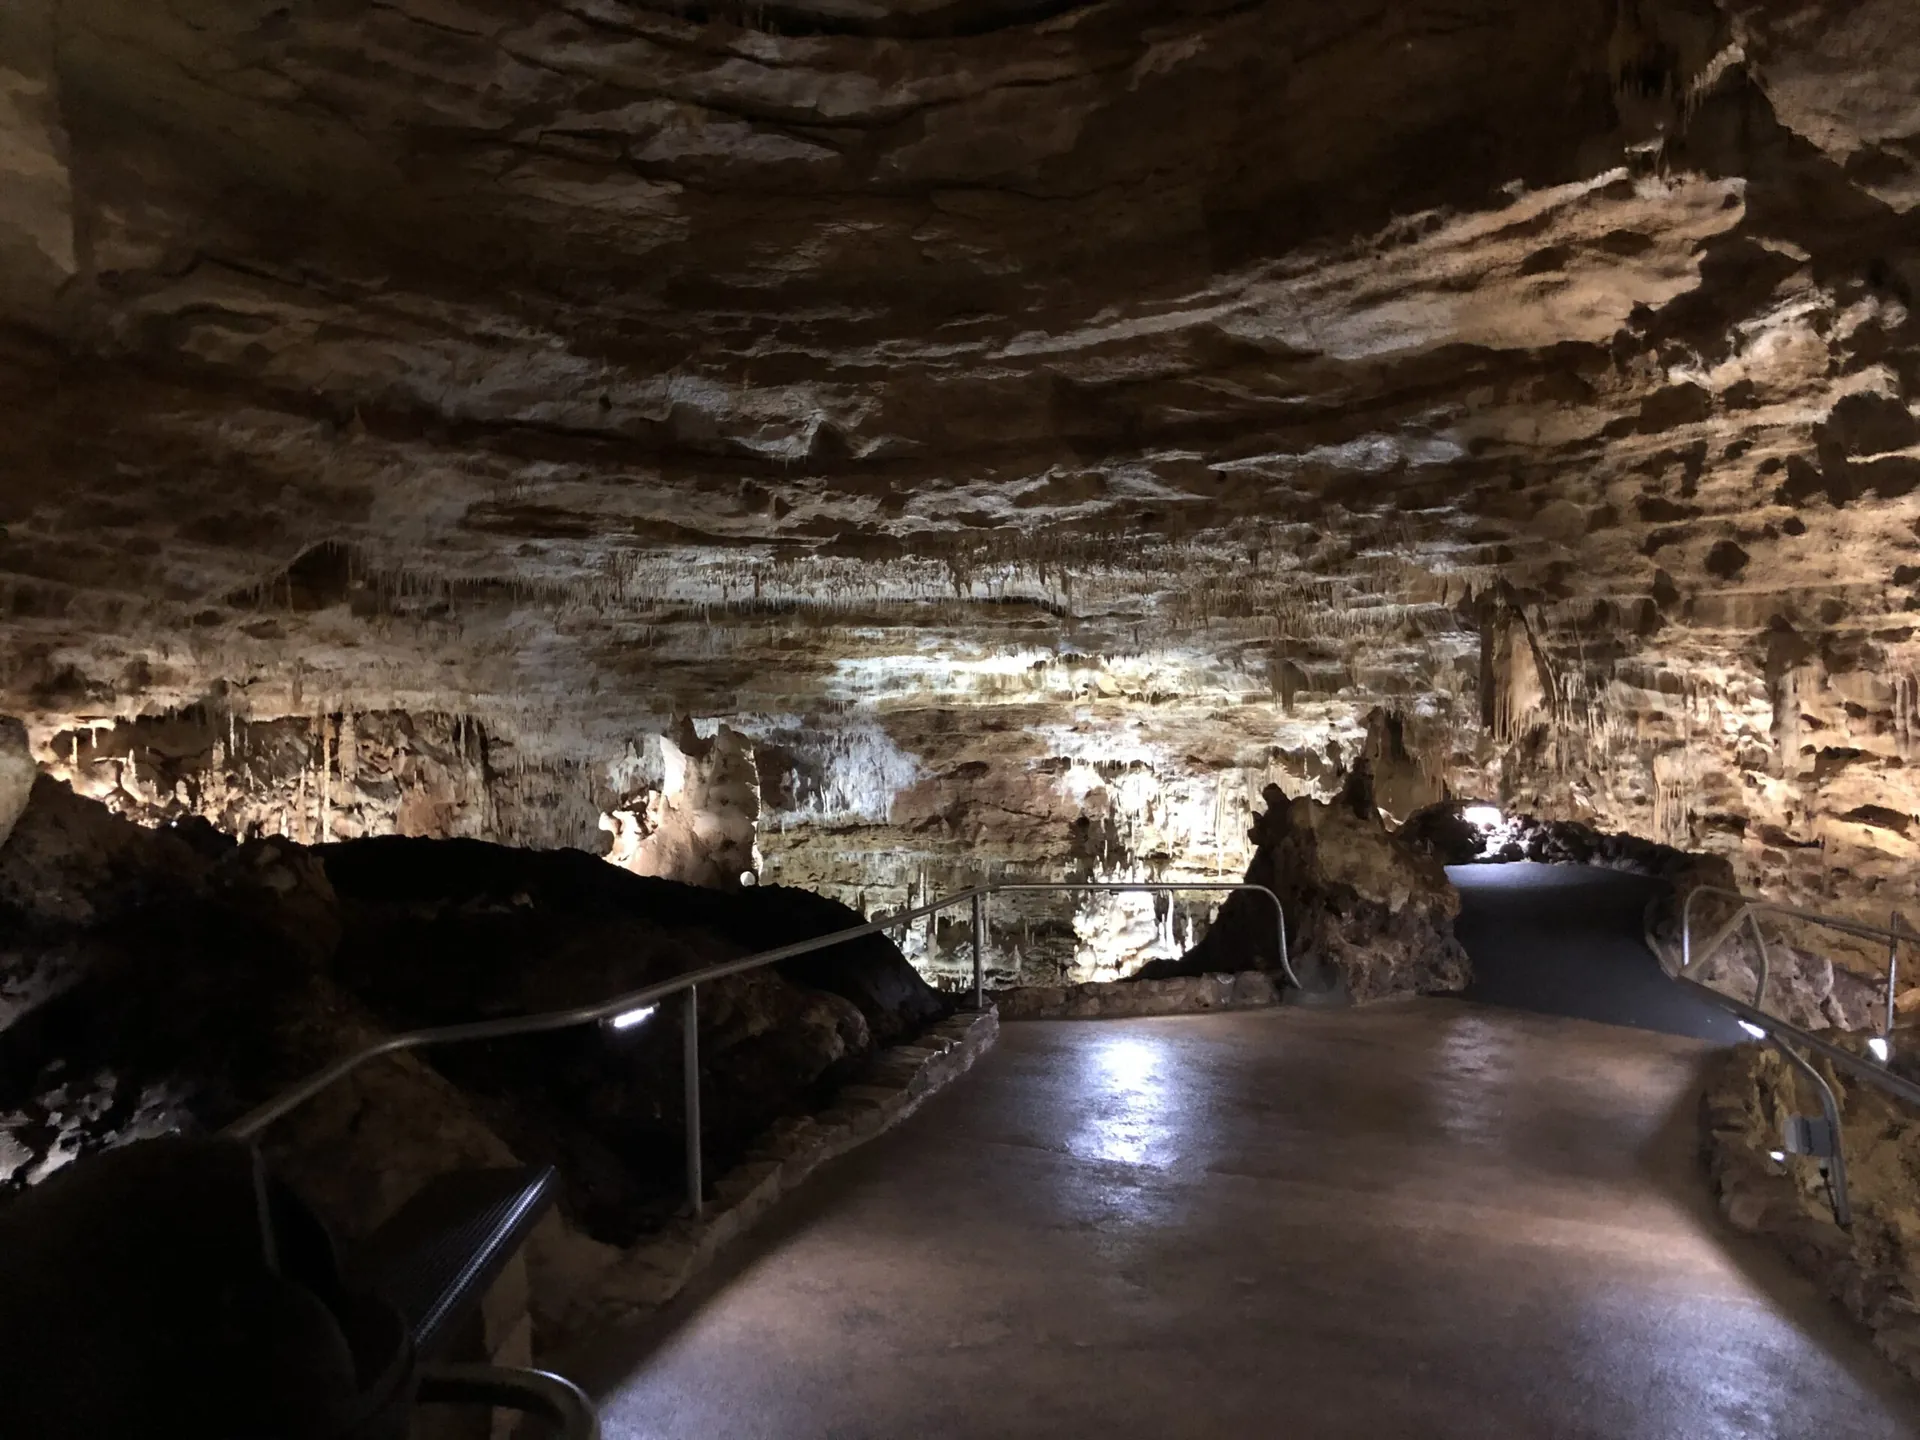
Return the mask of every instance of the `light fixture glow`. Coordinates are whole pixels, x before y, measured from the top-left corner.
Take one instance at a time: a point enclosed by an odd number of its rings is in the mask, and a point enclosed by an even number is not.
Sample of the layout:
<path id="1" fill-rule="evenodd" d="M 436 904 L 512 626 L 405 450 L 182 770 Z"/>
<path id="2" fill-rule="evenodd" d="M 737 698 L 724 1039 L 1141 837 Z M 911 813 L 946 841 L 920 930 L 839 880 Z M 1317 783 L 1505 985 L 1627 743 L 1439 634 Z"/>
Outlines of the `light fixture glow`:
<path id="1" fill-rule="evenodd" d="M 1770 1158 L 1776 1163 L 1784 1164 L 1787 1158 L 1786 1152 L 1782 1151 L 1776 1150 L 1770 1152 Z"/>
<path id="2" fill-rule="evenodd" d="M 1884 1064 L 1888 1062 L 1890 1057 L 1890 1043 L 1886 1037 L 1871 1037 L 1867 1043 L 1868 1048 L 1874 1058 Z"/>
<path id="3" fill-rule="evenodd" d="M 624 1030 L 640 1024 L 655 1012 L 657 1006 L 650 1005 L 616 1014 L 609 1021 L 611 1027 L 617 1030 Z"/>
<path id="4" fill-rule="evenodd" d="M 1491 828 L 1500 824 L 1503 818 L 1501 811 L 1496 807 L 1489 805 L 1472 805 L 1464 808 L 1461 813 L 1464 820 L 1471 824 L 1481 828 Z"/>
<path id="5" fill-rule="evenodd" d="M 1767 1031 L 1759 1025 L 1741 1018 L 1737 1022 L 1742 1029 L 1754 1038 L 1763 1040 L 1767 1038 Z"/>

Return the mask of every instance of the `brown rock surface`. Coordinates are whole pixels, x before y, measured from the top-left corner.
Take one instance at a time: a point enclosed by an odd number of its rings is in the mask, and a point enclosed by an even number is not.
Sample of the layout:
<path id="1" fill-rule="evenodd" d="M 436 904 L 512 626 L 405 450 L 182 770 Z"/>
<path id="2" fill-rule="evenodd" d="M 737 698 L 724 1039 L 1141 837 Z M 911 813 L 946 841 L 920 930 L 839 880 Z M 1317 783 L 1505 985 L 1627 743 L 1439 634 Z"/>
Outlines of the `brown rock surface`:
<path id="1" fill-rule="evenodd" d="M 0 24 L 0 709 L 25 718 L 42 764 L 151 818 L 192 811 L 294 837 L 401 832 L 592 845 L 599 816 L 659 786 L 676 717 L 730 726 L 755 746 L 764 873 L 870 907 L 994 874 L 1237 878 L 1265 786 L 1328 798 L 1363 754 L 1395 819 L 1446 790 L 1724 858 L 1742 884 L 1876 918 L 1914 898 L 1920 441 L 1914 17 L 1902 0 L 1569 0 L 1053 4 L 1032 0 L 785 0 L 771 5 L 429 0 L 374 5 L 28 0 Z M 995 907 L 996 980 L 1080 982 L 1179 954 L 1209 912 L 1026 900 Z M 140 759 L 196 706 L 228 748 Z M 965 973 L 964 943 L 910 941 L 928 971 Z"/>
<path id="2" fill-rule="evenodd" d="M 1852 1224 L 1845 1232 L 1834 1223 L 1826 1184 L 1811 1160 L 1772 1161 L 1770 1154 L 1779 1150 L 1782 1120 L 1789 1114 L 1819 1114 L 1818 1103 L 1808 1084 L 1769 1048 L 1742 1045 L 1717 1057 L 1702 1103 L 1706 1155 L 1724 1213 L 1735 1226 L 1779 1243 L 1791 1258 L 1873 1331 L 1875 1346 L 1910 1375 L 1920 1380 L 1920 1124 L 1911 1107 L 1874 1087 L 1843 1078 L 1822 1067 L 1841 1098 Z M 1911 1079 L 1916 1071 L 1905 1059 L 1915 1040 L 1910 1031 L 1895 1040 L 1896 1062 Z"/>
<path id="3" fill-rule="evenodd" d="M 1334 991 L 1360 1003 L 1409 993 L 1464 989 L 1470 975 L 1468 958 L 1452 932 L 1461 904 L 1439 861 L 1387 830 L 1374 803 L 1365 765 L 1354 770 L 1341 794 L 1328 804 L 1303 796 L 1290 800 L 1277 786 L 1269 788 L 1252 836 L 1257 848 L 1245 878 L 1278 894 L 1285 911 L 1291 963 L 1307 992 Z M 1278 943 L 1271 902 L 1256 893 L 1238 892 L 1222 908 L 1220 919 L 1196 947 L 1176 962 L 1154 962 L 1140 973 L 1149 979 L 1235 969 L 1278 969 Z"/>

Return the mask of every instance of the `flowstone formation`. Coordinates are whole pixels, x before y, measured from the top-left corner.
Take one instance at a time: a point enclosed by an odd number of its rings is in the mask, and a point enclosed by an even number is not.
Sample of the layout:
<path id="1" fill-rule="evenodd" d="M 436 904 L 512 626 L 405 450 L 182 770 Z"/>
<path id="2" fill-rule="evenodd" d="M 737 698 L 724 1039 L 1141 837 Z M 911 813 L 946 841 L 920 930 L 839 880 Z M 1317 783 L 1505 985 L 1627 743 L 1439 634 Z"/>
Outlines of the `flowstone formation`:
<path id="1" fill-rule="evenodd" d="M 1915 19 L 1901 0 L 1512 0 L 1216 1 L 808 0 L 689 7 L 664 0 L 398 0 L 393 5 L 11 0 L 0 35 L 0 711 L 22 718 L 37 762 L 130 815 L 299 839 L 407 832 L 605 849 L 601 816 L 634 846 L 685 716 L 705 743 L 724 725 L 753 747 L 760 874 L 873 910 L 989 877 L 1237 879 L 1266 786 L 1329 800 L 1363 757 L 1393 821 L 1448 793 L 1723 858 L 1741 885 L 1875 919 L 1909 902 L 1919 837 L 1920 351 Z M 1212 905 L 1026 899 L 995 906 L 995 982 L 1108 978 L 1184 951 Z M 971 965 L 959 931 L 906 937 L 915 964 L 957 984 Z"/>
<path id="2" fill-rule="evenodd" d="M 676 736 L 660 740 L 664 763 L 661 786 L 602 816 L 600 826 L 614 836 L 606 859 L 639 875 L 658 876 L 716 888 L 756 883 L 761 860 L 754 842 L 759 800 L 758 774 L 753 746 L 724 724 L 710 739 L 701 739 L 688 721 L 684 720 Z"/>

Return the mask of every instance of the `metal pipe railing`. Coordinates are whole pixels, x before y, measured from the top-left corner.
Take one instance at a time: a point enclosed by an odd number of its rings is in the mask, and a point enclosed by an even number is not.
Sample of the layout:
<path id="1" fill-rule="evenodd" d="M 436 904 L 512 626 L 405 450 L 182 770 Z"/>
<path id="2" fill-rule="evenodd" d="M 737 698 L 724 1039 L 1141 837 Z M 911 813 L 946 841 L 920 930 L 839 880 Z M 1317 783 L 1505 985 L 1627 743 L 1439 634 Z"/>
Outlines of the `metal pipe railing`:
<path id="1" fill-rule="evenodd" d="M 1696 988 L 1722 1008 L 1766 1032 L 1769 1037 L 1778 1034 L 1833 1064 L 1836 1068 L 1911 1104 L 1920 1105 L 1920 1085 L 1886 1068 L 1883 1064 L 1828 1041 L 1789 1022 L 1686 976 L 1677 976 L 1678 981 Z"/>
<path id="2" fill-rule="evenodd" d="M 421 1029 L 390 1036 L 338 1060 L 235 1121 L 224 1133 L 239 1139 L 254 1139 L 267 1127 L 373 1059 L 429 1046 L 496 1039 L 551 1032 L 606 1021 L 652 1008 L 677 994 L 683 994 L 683 1070 L 689 1210 L 697 1220 L 703 1213 L 697 990 L 701 985 L 929 918 L 931 957 L 934 916 L 953 905 L 972 903 L 974 923 L 973 989 L 976 1009 L 984 1008 L 985 901 L 995 893 L 1019 891 L 1050 892 L 1259 891 L 1274 900 L 1280 963 L 1289 983 L 1300 989 L 1288 955 L 1284 906 L 1269 887 L 1242 882 L 1009 882 L 979 886 L 867 923 L 699 969 L 592 1004 L 508 1018 Z"/>
<path id="3" fill-rule="evenodd" d="M 559 1440 L 599 1440 L 602 1433 L 594 1402 L 574 1383 L 552 1372 L 482 1364 L 440 1363 L 421 1367 L 418 1394 L 419 1404 L 485 1405 L 500 1410 L 536 1415 L 546 1422 L 539 1433 L 556 1435 Z"/>
<path id="4" fill-rule="evenodd" d="M 1818 1095 L 1826 1128 L 1826 1142 L 1831 1145 L 1832 1154 L 1820 1157 L 1830 1162 L 1823 1167 L 1829 1190 L 1829 1202 L 1837 1225 L 1845 1229 L 1852 1223 L 1846 1168 L 1843 1151 L 1843 1128 L 1840 1108 L 1832 1087 L 1818 1069 L 1796 1049 L 1770 1033 L 1769 1038 L 1775 1049 L 1811 1081 Z"/>
<path id="5" fill-rule="evenodd" d="M 1888 1070 L 1899 942 L 1920 937 L 1905 928 L 1897 912 L 1891 929 L 1779 904 L 1720 887 L 1698 887 L 1687 894 L 1682 906 L 1682 961 L 1676 980 L 1694 987 L 1756 1031 L 1816 1085 L 1834 1149 L 1826 1170 L 1835 1222 L 1844 1227 L 1851 1223 L 1843 1133 L 1838 1103 L 1827 1080 L 1794 1046 L 1821 1056 L 1836 1068 L 1912 1104 L 1920 1105 L 1920 1085 Z M 1885 1021 L 1879 1057 L 1870 1058 L 1834 1044 L 1764 1010 L 1763 1004 L 1771 967 L 1770 952 L 1759 920 L 1762 913 L 1782 916 L 1868 939 L 1886 939 L 1889 943 Z M 1749 1004 L 1704 984 L 1693 975 L 1744 924 L 1751 926 L 1760 955 L 1754 1002 Z M 1692 938 L 1695 900 L 1704 893 L 1738 901 L 1737 909 L 1696 954 Z"/>
<path id="6" fill-rule="evenodd" d="M 1683 904 L 1683 970 L 1691 968 L 1690 951 L 1690 925 L 1693 903 L 1699 895 L 1710 894 L 1740 901 L 1745 907 L 1784 917 L 1802 920 L 1838 931 L 1869 939 L 1899 938 L 1912 940 L 1920 936 L 1911 930 L 1900 931 L 1780 904 L 1722 887 L 1699 886 L 1689 891 Z M 1735 926 L 1741 917 L 1737 915 L 1723 931 Z"/>
<path id="7" fill-rule="evenodd" d="M 683 991 L 708 983 L 871 935 L 970 898 L 971 890 L 891 917 L 699 969 L 592 1004 L 489 1021 L 473 1022 L 406 1032 L 386 1038 L 335 1062 L 232 1124 L 225 1133 L 247 1140 L 370 1060 L 426 1046 L 514 1037 L 560 1030 L 596 1023 L 653 1006 Z"/>

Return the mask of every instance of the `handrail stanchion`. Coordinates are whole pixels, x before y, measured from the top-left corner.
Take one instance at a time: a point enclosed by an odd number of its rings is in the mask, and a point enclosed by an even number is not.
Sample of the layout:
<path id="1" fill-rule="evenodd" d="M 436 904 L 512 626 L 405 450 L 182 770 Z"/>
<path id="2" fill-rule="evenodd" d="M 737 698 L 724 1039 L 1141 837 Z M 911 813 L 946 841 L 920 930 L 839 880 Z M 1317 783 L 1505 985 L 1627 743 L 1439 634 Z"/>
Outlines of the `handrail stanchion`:
<path id="1" fill-rule="evenodd" d="M 984 889 L 975 887 L 972 898 L 973 940 L 973 1005 L 976 1012 L 984 1009 L 984 980 L 985 976 L 984 951 L 986 936 L 985 906 L 986 894 Z"/>
<path id="2" fill-rule="evenodd" d="M 1769 1035 L 1774 1047 L 1812 1081 L 1818 1093 L 1831 1140 L 1832 1152 L 1824 1166 L 1832 1211 L 1837 1225 L 1844 1229 L 1850 1227 L 1851 1219 L 1843 1141 L 1843 1130 L 1838 1103 L 1831 1086 L 1814 1065 L 1777 1036 Z"/>
<path id="3" fill-rule="evenodd" d="M 1878 1043 L 1891 1047 L 1899 942 L 1912 936 L 1897 910 L 1886 928 L 1767 901 L 1720 887 L 1700 886 L 1689 891 L 1682 904 L 1682 962 L 1677 979 L 1704 992 L 1715 1003 L 1734 1014 L 1752 1033 L 1765 1039 L 1814 1084 L 1820 1099 L 1831 1152 L 1817 1155 L 1824 1163 L 1835 1221 L 1844 1228 L 1851 1220 L 1841 1112 L 1831 1085 L 1802 1050 L 1826 1060 L 1831 1066 L 1912 1104 L 1920 1104 L 1920 1085 L 1877 1063 L 1765 1012 L 1760 1005 L 1770 976 L 1771 954 L 1760 920 L 1761 913 L 1791 918 L 1862 938 L 1886 940 L 1889 944 L 1885 1027 Z M 1750 1005 L 1692 977 L 1743 922 L 1751 927 L 1759 953 L 1755 1003 Z M 1694 902 L 1702 893 L 1722 896 L 1740 902 L 1732 917 L 1698 951 L 1693 943 Z"/>
<path id="4" fill-rule="evenodd" d="M 688 1203 L 692 1218 L 697 1222 L 703 1218 L 703 1177 L 697 985 L 689 985 L 685 990 L 684 1015 L 683 1063 L 686 1142 L 686 1162 Z"/>
<path id="5" fill-rule="evenodd" d="M 1770 975 L 1770 953 L 1757 912 L 1751 906 L 1745 911 L 1760 957 L 1760 961 L 1753 1004 L 1755 1009 L 1764 1010 L 1764 995 Z"/>
<path id="6" fill-rule="evenodd" d="M 1882 1034 L 1890 1049 L 1896 1017 L 1895 1000 L 1897 981 L 1898 948 L 1905 923 L 1901 914 L 1896 909 L 1891 917 L 1885 1010 L 1885 1020 Z"/>

